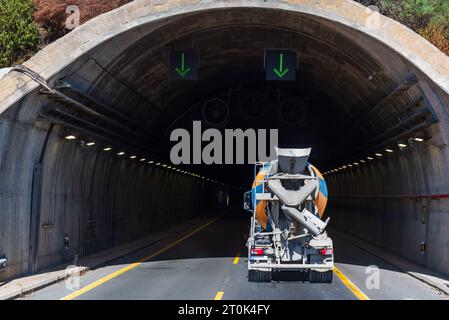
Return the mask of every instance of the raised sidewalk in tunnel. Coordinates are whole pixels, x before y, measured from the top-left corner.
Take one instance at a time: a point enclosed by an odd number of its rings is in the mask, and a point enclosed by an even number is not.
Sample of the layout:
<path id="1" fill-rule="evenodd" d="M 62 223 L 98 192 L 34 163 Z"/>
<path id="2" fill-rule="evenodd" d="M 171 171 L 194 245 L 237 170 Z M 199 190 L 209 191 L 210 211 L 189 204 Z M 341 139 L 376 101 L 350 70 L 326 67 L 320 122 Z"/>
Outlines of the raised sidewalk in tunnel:
<path id="1" fill-rule="evenodd" d="M 66 263 L 41 271 L 37 274 L 20 277 L 4 282 L 0 282 L 0 300 L 10 300 L 43 288 L 60 281 L 64 280 L 73 275 L 80 274 L 92 269 L 97 268 L 105 264 L 141 249 L 147 247 L 169 240 L 171 242 L 183 236 L 184 234 L 189 232 L 210 219 L 210 217 L 200 217 L 168 228 L 157 232 L 149 236 L 137 239 L 137 240 L 123 244 L 119 246 L 102 251 L 96 254 L 80 258 L 76 267 L 71 263 Z"/>
<path id="2" fill-rule="evenodd" d="M 377 246 L 372 245 L 358 238 L 336 229 L 332 228 L 331 233 L 336 235 L 350 242 L 356 246 L 394 266 L 411 276 L 423 282 L 448 295 L 449 295 L 449 278 L 436 272 L 432 271 L 406 259 L 400 257 Z"/>

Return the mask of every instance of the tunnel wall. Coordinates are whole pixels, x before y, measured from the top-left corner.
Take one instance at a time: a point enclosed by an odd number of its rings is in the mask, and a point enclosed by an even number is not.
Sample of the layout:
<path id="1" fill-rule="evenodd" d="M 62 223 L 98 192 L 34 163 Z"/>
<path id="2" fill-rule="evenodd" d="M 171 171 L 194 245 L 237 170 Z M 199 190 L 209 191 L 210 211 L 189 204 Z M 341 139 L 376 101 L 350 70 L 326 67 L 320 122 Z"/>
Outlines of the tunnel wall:
<path id="1" fill-rule="evenodd" d="M 52 127 L 46 122 L 35 121 L 39 108 L 23 108 L 24 105 L 38 105 L 44 103 L 38 95 L 30 95 L 1 115 L 0 121 L 0 177 L 0 211 L 1 215 L 0 232 L 0 255 L 5 254 L 9 260 L 6 270 L 0 272 L 0 280 L 27 273 L 29 269 L 31 216 L 37 212 L 32 207 L 33 195 L 33 174 L 36 164 L 42 160 L 42 174 L 40 203 L 37 207 L 39 211 L 37 253 L 37 271 L 65 261 L 73 261 L 75 253 L 84 256 L 130 241 L 177 223 L 181 223 L 187 218 L 211 213 L 210 209 L 216 208 L 213 203 L 217 188 L 207 182 L 157 166 L 117 156 L 116 151 L 106 152 L 99 146 L 86 147 L 82 148 L 78 142 L 66 140 L 60 133 L 61 128 L 57 126 Z M 67 251 L 63 245 L 66 234 L 70 239 L 70 247 Z"/>
<path id="2" fill-rule="evenodd" d="M 436 125 L 432 131 L 433 138 L 405 149 L 392 155 L 361 167 L 356 167 L 327 177 L 330 199 L 327 213 L 331 218 L 332 227 L 342 230 L 430 269 L 449 275 L 449 233 L 447 227 L 449 223 L 449 198 L 428 198 L 427 196 L 448 194 L 449 186 L 449 166 L 448 162 L 449 150 L 447 144 L 441 142 L 442 135 L 448 136 L 448 132 L 441 132 Z M 424 241 L 427 249 L 422 253 L 421 246 Z"/>

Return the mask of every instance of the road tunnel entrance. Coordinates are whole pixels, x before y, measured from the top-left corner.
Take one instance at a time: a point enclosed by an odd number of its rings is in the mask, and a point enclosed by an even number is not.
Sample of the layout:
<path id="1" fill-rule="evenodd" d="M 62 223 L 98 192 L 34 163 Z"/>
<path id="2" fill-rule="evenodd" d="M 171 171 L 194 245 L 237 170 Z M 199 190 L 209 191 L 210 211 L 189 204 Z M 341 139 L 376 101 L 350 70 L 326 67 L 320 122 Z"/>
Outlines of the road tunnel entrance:
<path id="1" fill-rule="evenodd" d="M 176 128 L 191 130 L 193 121 L 200 120 L 204 128 L 278 129 L 280 147 L 312 147 L 311 162 L 323 171 L 330 187 L 329 215 L 335 226 L 403 255 L 425 266 L 446 273 L 449 264 L 448 235 L 443 226 L 449 225 L 447 197 L 447 177 L 448 81 L 445 74 L 437 76 L 438 70 L 428 67 L 419 54 L 430 51 L 428 43 L 398 51 L 402 41 L 419 37 L 389 20 L 348 1 L 339 1 L 333 6 L 248 2 L 243 6 L 230 2 L 197 1 L 175 9 L 138 7 L 143 1 L 136 2 L 96 19 L 51 45 L 27 64 L 28 68 L 48 76 L 44 78 L 25 69 L 19 70 L 41 83 L 38 89 L 28 81 L 4 99 L 2 129 L 5 137 L 2 157 L 5 216 L 9 226 L 3 233 L 3 248 L 13 265 L 5 275 L 14 275 L 29 271 L 29 250 L 35 250 L 36 271 L 70 258 L 75 251 L 85 255 L 137 238 L 190 215 L 210 210 L 219 191 L 232 189 L 235 196 L 249 188 L 254 177 L 251 165 L 173 165 L 170 161 L 170 133 Z M 267 48 L 294 51 L 298 62 L 295 81 L 267 81 L 264 68 Z M 168 77 L 169 55 L 172 50 L 193 50 L 199 51 L 198 77 L 194 80 L 173 80 Z M 113 26 L 104 34 L 94 28 L 107 23 L 116 14 L 118 29 Z M 59 69 L 38 70 L 46 60 L 58 61 Z M 32 184 L 35 165 L 42 167 L 39 187 Z M 96 32 L 99 41 L 90 47 L 82 45 Z M 81 41 L 68 53 L 62 50 L 72 41 Z M 24 234 L 19 251 L 13 234 Z M 66 251 L 64 241 L 68 234 L 73 245 Z M 145 12 L 134 20 L 130 18 L 135 10 Z M 354 16 L 344 15 L 344 8 L 353 10 Z M 397 43 L 387 42 L 393 34 L 397 34 Z"/>

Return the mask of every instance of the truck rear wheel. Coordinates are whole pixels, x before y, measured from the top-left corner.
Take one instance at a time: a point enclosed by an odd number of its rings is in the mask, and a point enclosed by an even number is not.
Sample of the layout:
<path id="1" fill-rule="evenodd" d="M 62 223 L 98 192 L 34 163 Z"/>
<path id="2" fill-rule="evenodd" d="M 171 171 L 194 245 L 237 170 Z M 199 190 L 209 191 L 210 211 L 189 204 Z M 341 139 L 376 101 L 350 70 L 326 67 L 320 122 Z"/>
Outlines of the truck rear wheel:
<path id="1" fill-rule="evenodd" d="M 311 283 L 332 283 L 333 279 L 333 273 L 332 269 L 331 271 L 322 272 L 311 270 L 310 273 L 309 278 Z"/>
<path id="2" fill-rule="evenodd" d="M 248 280 L 251 282 L 271 282 L 271 271 L 250 270 L 249 270 L 248 273 Z"/>

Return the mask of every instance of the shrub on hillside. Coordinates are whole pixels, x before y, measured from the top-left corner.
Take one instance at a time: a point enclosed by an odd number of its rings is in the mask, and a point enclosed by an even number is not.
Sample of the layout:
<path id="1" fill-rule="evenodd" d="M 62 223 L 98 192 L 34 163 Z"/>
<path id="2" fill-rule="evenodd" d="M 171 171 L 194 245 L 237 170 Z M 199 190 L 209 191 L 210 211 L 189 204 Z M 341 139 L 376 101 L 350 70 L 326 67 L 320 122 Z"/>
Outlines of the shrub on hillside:
<path id="1" fill-rule="evenodd" d="M 415 31 L 439 48 L 444 52 L 449 55 L 449 0 L 355 0 L 365 5 L 377 5 L 381 13 L 398 21 Z"/>
<path id="2" fill-rule="evenodd" d="M 31 0 L 0 0 L 0 67 L 5 67 L 10 66 L 15 62 L 26 57 L 35 47 L 38 39 L 36 26 L 33 19 L 33 6 Z"/>

